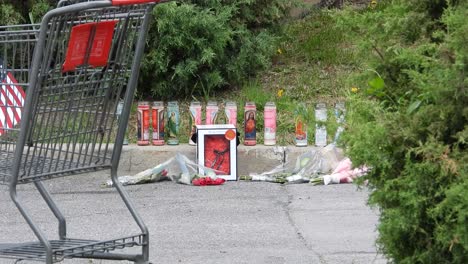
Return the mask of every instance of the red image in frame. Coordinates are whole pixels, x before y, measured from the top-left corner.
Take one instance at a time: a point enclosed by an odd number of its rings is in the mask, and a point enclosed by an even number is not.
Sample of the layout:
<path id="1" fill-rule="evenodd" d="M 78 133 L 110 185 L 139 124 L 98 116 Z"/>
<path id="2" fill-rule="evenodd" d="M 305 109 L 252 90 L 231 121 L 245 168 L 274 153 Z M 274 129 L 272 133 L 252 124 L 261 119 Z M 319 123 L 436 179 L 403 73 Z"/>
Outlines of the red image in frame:
<path id="1" fill-rule="evenodd" d="M 204 159 L 205 157 L 204 165 L 205 167 L 213 169 L 217 175 L 228 175 L 231 173 L 230 162 L 230 150 L 230 141 L 223 135 L 205 135 L 204 138 L 205 145 L 204 146 Z"/>

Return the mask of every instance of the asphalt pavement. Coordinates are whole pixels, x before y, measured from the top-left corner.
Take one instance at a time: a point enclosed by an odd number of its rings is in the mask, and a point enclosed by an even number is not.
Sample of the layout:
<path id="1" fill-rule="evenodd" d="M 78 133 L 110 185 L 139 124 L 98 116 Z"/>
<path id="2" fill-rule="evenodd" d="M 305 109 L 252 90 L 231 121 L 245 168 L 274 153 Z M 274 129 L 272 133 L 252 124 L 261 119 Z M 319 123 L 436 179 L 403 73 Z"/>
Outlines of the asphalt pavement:
<path id="1" fill-rule="evenodd" d="M 268 264 L 297 263 L 343 264 L 350 263 L 387 263 L 377 252 L 375 244 L 378 212 L 366 206 L 368 191 L 349 184 L 322 186 L 314 186 L 307 184 L 292 184 L 284 185 L 272 183 L 233 181 L 220 186 L 196 187 L 167 182 L 130 186 L 125 187 L 150 231 L 150 259 L 152 263 L 264 263 Z M 92 239 L 112 238 L 137 233 L 138 229 L 115 190 L 111 188 L 103 188 L 99 185 L 108 179 L 108 171 L 46 181 L 45 183 L 67 218 L 68 236 Z M 0 186 L 0 243 L 35 241 L 35 237 L 10 200 L 6 186 Z M 56 238 L 57 223 L 32 185 L 20 185 L 18 191 L 22 200 L 44 231 L 52 238 Z M 115 261 L 66 259 L 62 263 L 129 263 Z M 0 259 L 0 263 L 11 264 L 14 260 Z M 38 263 L 23 261 L 18 263 Z"/>

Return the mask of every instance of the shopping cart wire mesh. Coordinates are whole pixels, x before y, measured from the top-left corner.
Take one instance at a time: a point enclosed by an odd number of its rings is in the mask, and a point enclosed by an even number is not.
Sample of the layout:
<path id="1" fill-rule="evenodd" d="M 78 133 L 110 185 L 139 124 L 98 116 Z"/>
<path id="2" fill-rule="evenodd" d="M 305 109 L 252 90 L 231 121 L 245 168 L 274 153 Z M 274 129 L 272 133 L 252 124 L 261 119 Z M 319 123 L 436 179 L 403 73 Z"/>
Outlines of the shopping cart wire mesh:
<path id="1" fill-rule="evenodd" d="M 122 144 L 134 93 L 151 12 L 155 4 L 163 1 L 149 0 L 61 0 L 57 8 L 50 11 L 44 16 L 41 24 L 0 26 L 0 184 L 9 185 L 10 197 L 38 239 L 35 243 L 0 244 L 0 257 L 44 261 L 49 264 L 72 257 L 128 260 L 138 263 L 148 263 L 149 253 L 149 233 L 141 218 L 137 213 L 122 185 L 118 182 L 116 173 L 122 148 Z M 100 240 L 68 238 L 66 231 L 66 220 L 41 181 L 63 176 L 80 175 L 86 176 L 85 172 L 109 169 L 116 189 L 141 232 L 117 238 Z M 17 184 L 33 183 L 58 221 L 59 240 L 48 240 L 17 197 Z M 127 247 L 141 247 L 140 254 L 126 254 L 109 252 Z M 117 122 L 116 115 L 117 106 L 122 97 L 124 102 L 122 116 L 123 122 Z"/>

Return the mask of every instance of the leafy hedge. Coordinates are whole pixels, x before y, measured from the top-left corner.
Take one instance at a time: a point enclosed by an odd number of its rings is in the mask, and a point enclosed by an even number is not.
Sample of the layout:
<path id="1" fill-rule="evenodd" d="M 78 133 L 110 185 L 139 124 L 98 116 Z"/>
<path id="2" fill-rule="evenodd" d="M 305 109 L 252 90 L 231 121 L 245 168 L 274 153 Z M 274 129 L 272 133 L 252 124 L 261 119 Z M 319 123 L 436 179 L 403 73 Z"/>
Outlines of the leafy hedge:
<path id="1" fill-rule="evenodd" d="M 180 3 L 168 3 L 157 6 L 154 11 L 155 20 L 150 30 L 146 55 L 143 65 L 139 88 L 141 93 L 164 99 L 187 97 L 195 95 L 209 96 L 220 89 L 238 84 L 247 77 L 254 75 L 257 71 L 270 65 L 270 57 L 276 49 L 276 37 L 269 30 L 285 17 L 291 4 L 287 1 L 276 0 L 272 1 L 260 0 L 232 0 L 228 1 L 214 0 L 193 0 Z"/>
<path id="2" fill-rule="evenodd" d="M 10 25 L 19 24 L 22 19 L 21 14 L 17 11 L 15 10 L 14 6 L 8 3 L 6 3 L 0 2 L 0 25 Z"/>
<path id="3" fill-rule="evenodd" d="M 157 5 L 154 11 L 155 19 L 150 29 L 146 53 L 142 67 L 139 88 L 140 96 L 150 96 L 161 99 L 173 99 L 194 96 L 211 96 L 217 91 L 227 87 L 234 87 L 259 71 L 269 66 L 271 62 L 271 57 L 277 49 L 277 37 L 272 31 L 276 25 L 286 17 L 295 1 L 268 0 L 182 0 Z M 39 22 L 44 13 L 57 4 L 58 0 L 34 0 L 28 1 L 0 0 L 0 24 L 10 24 L 29 23 L 31 15 L 35 23 Z"/>
<path id="4" fill-rule="evenodd" d="M 351 96 L 348 133 L 344 136 L 347 151 L 355 163 L 371 165 L 372 171 L 366 178 L 372 191 L 369 202 L 379 207 L 381 211 L 378 243 L 385 254 L 396 263 L 468 263 L 468 91 L 467 87 L 468 57 L 468 23 L 468 5 L 466 1 L 395 0 L 391 1 L 378 1 L 377 7 L 356 13 L 348 11 L 336 18 L 343 28 L 351 29 L 350 38 L 354 40 L 366 62 L 363 66 L 363 73 L 353 79 L 353 84 L 361 87 L 360 92 Z"/>
<path id="5" fill-rule="evenodd" d="M 57 4 L 58 0 L 32 0 L 28 1 L 8 0 L 0 0 L 0 25 L 11 25 L 20 24 L 31 23 L 30 18 L 30 14 L 34 20 L 37 24 L 41 20 L 43 15 L 50 9 Z"/>

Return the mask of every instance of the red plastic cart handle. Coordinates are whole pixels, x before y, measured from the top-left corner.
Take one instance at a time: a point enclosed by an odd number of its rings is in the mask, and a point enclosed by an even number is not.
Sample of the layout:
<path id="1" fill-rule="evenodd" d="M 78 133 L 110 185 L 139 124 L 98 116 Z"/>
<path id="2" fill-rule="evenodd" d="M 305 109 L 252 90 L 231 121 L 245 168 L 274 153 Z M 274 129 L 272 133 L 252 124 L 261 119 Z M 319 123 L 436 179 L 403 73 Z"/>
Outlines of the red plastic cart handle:
<path id="1" fill-rule="evenodd" d="M 116 6 L 121 5 L 130 5 L 135 4 L 152 3 L 156 3 L 160 1 L 161 0 L 112 0 L 112 5 Z"/>

